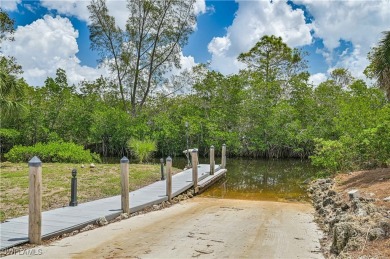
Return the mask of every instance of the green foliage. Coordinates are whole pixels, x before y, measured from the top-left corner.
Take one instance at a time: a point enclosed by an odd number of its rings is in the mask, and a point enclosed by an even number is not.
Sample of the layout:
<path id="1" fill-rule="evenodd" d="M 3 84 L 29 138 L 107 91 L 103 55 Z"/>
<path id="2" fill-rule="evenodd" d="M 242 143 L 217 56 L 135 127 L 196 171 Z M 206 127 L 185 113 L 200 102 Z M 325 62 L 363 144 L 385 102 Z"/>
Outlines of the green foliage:
<path id="1" fill-rule="evenodd" d="M 389 121 L 385 121 L 376 127 L 368 129 L 362 131 L 354 137 L 344 135 L 338 140 L 333 140 L 315 139 L 316 144 L 314 154 L 310 158 L 314 166 L 315 165 L 323 168 L 328 172 L 335 172 L 360 169 L 361 168 L 371 168 L 381 166 L 388 166 L 390 163 L 390 125 Z"/>
<path id="2" fill-rule="evenodd" d="M 71 163 L 94 162 L 100 162 L 100 157 L 96 154 L 92 153 L 88 150 L 86 150 L 81 146 L 74 143 L 62 142 L 51 142 L 46 144 L 42 143 L 38 143 L 33 146 L 25 146 L 17 145 L 12 148 L 5 156 L 6 159 L 12 162 L 27 162 L 34 156 L 38 156 L 42 162 L 56 162 Z"/>
<path id="3" fill-rule="evenodd" d="M 1 143 L 4 144 L 6 142 L 12 142 L 16 140 L 20 135 L 20 132 L 16 130 L 12 129 L 0 128 L 0 133 Z"/>
<path id="4" fill-rule="evenodd" d="M 32 146 L 38 143 L 72 142 L 85 147 L 104 156 L 121 157 L 129 154 L 129 150 L 142 161 L 155 150 L 162 157 L 182 156 L 188 139 L 190 148 L 197 147 L 201 156 L 207 156 L 211 145 L 215 146 L 216 156 L 220 155 L 222 143 L 227 144 L 229 156 L 276 158 L 312 158 L 313 163 L 324 168 L 326 174 L 360 168 L 389 165 L 390 150 L 390 106 L 381 90 L 360 80 L 354 79 L 348 70 L 341 68 L 333 70 L 326 81 L 315 87 L 310 84 L 303 53 L 286 45 L 282 39 L 274 36 L 265 36 L 247 53 L 242 53 L 239 58 L 249 66 L 237 74 L 226 76 L 218 72 L 208 70 L 205 64 L 180 75 L 172 89 L 179 89 L 183 84 L 191 88 L 185 94 L 167 95 L 156 91 L 144 101 L 142 92 L 146 93 L 148 88 L 145 75 L 138 74 L 140 88 L 132 92 L 133 74 L 128 72 L 122 86 L 103 77 L 91 82 L 82 82 L 77 92 L 75 86 L 69 85 L 65 70 L 58 69 L 55 78 L 47 78 L 43 87 L 34 88 L 13 77 L 20 84 L 15 87 L 1 89 L 3 99 L 25 109 L 14 109 L 11 116 L 1 116 L 2 128 L 12 131 L 1 132 L 3 152 L 15 145 Z M 3 74 L 16 76 L 21 70 L 13 60 L 3 60 Z M 119 70 L 127 73 L 126 66 L 132 63 L 128 56 L 121 55 Z M 124 108 L 125 104 L 130 105 L 134 96 L 136 104 L 143 106 L 134 113 Z M 107 20 L 110 31 L 122 34 L 112 21 Z M 102 28 L 96 27 L 94 38 L 103 40 Z M 151 76 L 152 81 L 161 84 L 161 78 Z M 153 139 L 153 144 L 141 140 Z M 103 5 L 104 1 L 93 1 Z M 115 43 L 122 44 L 120 38 Z"/>
<path id="5" fill-rule="evenodd" d="M 382 89 L 386 92 L 388 100 L 390 100 L 390 31 L 383 31 L 383 38 L 379 42 L 378 46 L 374 47 L 370 53 L 368 54 L 368 58 L 370 62 L 369 66 L 365 69 L 365 74 L 372 78 L 376 79 L 379 86 Z"/>
<path id="6" fill-rule="evenodd" d="M 0 152 L 3 153 L 7 152 L 12 146 L 16 144 L 21 135 L 20 132 L 14 129 L 0 128 L 0 142 L 1 144 L 0 148 L 1 148 Z"/>
<path id="7" fill-rule="evenodd" d="M 359 158 L 359 155 L 357 151 L 357 140 L 349 137 L 343 137 L 338 140 L 333 140 L 315 139 L 315 148 L 314 155 L 310 156 L 313 165 L 318 166 L 324 168 L 326 172 L 333 173 L 342 171 L 358 169 L 359 167 L 356 162 Z"/>
<path id="8" fill-rule="evenodd" d="M 13 35 L 14 31 L 14 22 L 4 10 L 0 7 L 0 43 L 4 40 L 13 40 L 13 37 L 9 35 Z"/>
<path id="9" fill-rule="evenodd" d="M 132 151 L 135 156 L 140 160 L 140 163 L 143 163 L 143 161 L 147 160 L 152 154 L 154 152 L 157 150 L 156 143 L 155 141 L 147 139 L 145 140 L 141 140 L 132 138 L 127 142 L 128 146 Z"/>
<path id="10" fill-rule="evenodd" d="M 369 167 L 386 166 L 390 165 L 390 121 L 386 121 L 376 126 L 378 127 L 368 129 L 363 131 L 359 137 L 360 139 L 358 149 L 360 155 L 361 153 L 361 162 L 363 167 Z"/>

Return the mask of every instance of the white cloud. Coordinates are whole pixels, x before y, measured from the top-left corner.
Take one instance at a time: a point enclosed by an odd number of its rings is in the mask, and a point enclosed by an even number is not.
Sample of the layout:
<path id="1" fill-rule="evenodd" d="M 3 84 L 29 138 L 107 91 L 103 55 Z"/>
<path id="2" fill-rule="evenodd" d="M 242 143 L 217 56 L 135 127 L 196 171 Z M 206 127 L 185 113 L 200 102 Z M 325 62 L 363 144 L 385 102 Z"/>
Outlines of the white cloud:
<path id="1" fill-rule="evenodd" d="M 186 69 L 191 70 L 193 66 L 195 66 L 198 64 L 195 61 L 193 56 L 184 56 L 181 52 L 181 62 L 180 60 L 181 65 L 181 69 L 184 70 Z"/>
<path id="2" fill-rule="evenodd" d="M 1 8 L 6 11 L 13 11 L 17 10 L 17 5 L 21 3 L 21 0 L 1 0 Z"/>
<path id="3" fill-rule="evenodd" d="M 347 68 L 355 78 L 366 79 L 363 73 L 364 69 L 369 65 L 369 62 L 366 57 L 367 53 L 363 53 L 362 54 L 360 45 L 356 45 L 352 53 L 348 55 L 340 55 L 340 59 L 336 62 L 334 66 L 329 69 L 328 72 L 336 68 Z"/>
<path id="4" fill-rule="evenodd" d="M 89 16 L 90 15 L 87 7 L 90 3 L 90 0 L 63 0 L 59 1 L 47 0 L 41 0 L 41 5 L 51 10 L 57 10 L 60 14 L 77 17 L 80 21 L 86 21 L 89 25 L 90 21 Z M 115 18 L 116 23 L 120 28 L 124 29 L 129 15 L 129 11 L 127 8 L 127 1 L 123 0 L 107 0 L 106 4 L 110 14 Z M 204 14 L 207 10 L 206 7 L 205 0 L 196 0 L 194 4 L 194 11 L 196 15 Z"/>
<path id="5" fill-rule="evenodd" d="M 64 69 L 67 73 L 69 83 L 76 84 L 82 80 L 92 80 L 98 77 L 103 73 L 105 74 L 105 70 L 92 68 L 87 66 L 81 66 L 80 61 L 76 56 L 78 49 L 76 38 L 78 37 L 78 32 L 67 18 L 63 18 L 58 16 L 54 18 L 46 14 L 43 19 L 39 19 L 29 25 L 23 26 L 19 26 L 16 30 L 14 35 L 15 41 L 3 43 L 3 50 L 6 55 L 14 56 L 23 67 L 24 72 L 23 76 L 29 84 L 39 86 L 43 85 L 45 80 L 48 76 L 55 77 L 56 70 L 60 68 Z"/>
<path id="6" fill-rule="evenodd" d="M 234 73 L 243 68 L 243 64 L 235 60 L 239 54 L 250 50 L 261 37 L 265 35 L 272 35 L 281 36 L 286 43 L 292 47 L 297 47 L 306 45 L 311 43 L 312 39 L 310 32 L 311 28 L 311 24 L 306 24 L 303 11 L 299 9 L 294 10 L 284 1 L 276 1 L 272 2 L 259 0 L 253 1 L 237 0 L 239 7 L 232 24 L 227 30 L 227 34 L 223 37 L 215 37 L 209 44 L 208 49 L 212 56 L 210 67 L 224 73 Z"/>
<path id="7" fill-rule="evenodd" d="M 87 8 L 90 2 L 90 1 L 67 0 L 56 1 L 50 0 L 41 0 L 41 5 L 45 7 L 50 10 L 57 10 L 59 14 L 77 17 L 79 20 L 88 21 L 89 19 L 89 12 Z"/>
<path id="8" fill-rule="evenodd" d="M 164 77 L 167 79 L 154 93 L 162 93 L 167 94 L 171 93 L 178 94 L 185 94 L 190 92 L 194 81 L 191 80 L 191 74 L 192 68 L 198 64 L 195 62 L 194 57 L 190 56 L 184 56 L 182 52 L 180 52 L 180 62 L 181 68 L 179 69 L 173 67 L 171 71 L 165 73 Z"/>
<path id="9" fill-rule="evenodd" d="M 59 1 L 47 0 L 41 0 L 41 5 L 51 10 L 57 10 L 59 14 L 70 16 L 73 16 L 79 19 L 79 20 L 87 22 L 89 25 L 90 21 L 89 17 L 90 15 L 87 7 L 90 3 L 90 1 L 84 0 L 63 0 Z M 128 16 L 127 1 L 107 0 L 106 3 L 110 14 L 116 18 L 116 23 L 120 28 L 125 28 L 126 23 Z"/>
<path id="10" fill-rule="evenodd" d="M 229 48 L 231 44 L 230 40 L 228 36 L 224 36 L 226 37 L 214 37 L 210 43 L 208 45 L 208 51 L 212 54 L 218 56 L 223 56 L 225 53 Z"/>
<path id="11" fill-rule="evenodd" d="M 321 83 L 327 80 L 327 76 L 323 73 L 318 73 L 311 75 L 309 79 L 309 82 L 315 86 L 317 86 Z"/>
<path id="12" fill-rule="evenodd" d="M 364 69 L 368 62 L 366 58 L 367 54 L 371 47 L 377 43 L 382 36 L 381 31 L 389 30 L 390 20 L 390 1 L 386 0 L 366 1 L 333 1 L 329 0 L 325 1 L 300 0 L 296 0 L 295 3 L 304 4 L 314 18 L 313 25 L 314 36 L 323 39 L 324 49 L 320 50 L 327 61 L 331 68 L 341 66 L 350 70 L 353 76 L 357 77 L 361 77 Z M 335 49 L 339 47 L 341 40 L 352 42 L 353 50 L 348 53 L 335 54 Z"/>
<path id="13" fill-rule="evenodd" d="M 205 0 L 196 0 L 194 4 L 194 11 L 195 15 L 203 14 L 206 13 L 207 9 L 206 11 L 206 5 Z"/>
<path id="14" fill-rule="evenodd" d="M 192 56 L 184 56 L 182 52 L 180 52 L 180 64 L 181 68 L 180 69 L 173 67 L 171 71 L 167 72 L 165 76 L 166 78 L 170 78 L 172 75 L 175 76 L 179 75 L 182 72 L 186 70 L 191 71 L 192 67 L 198 65 L 195 61 L 194 57 Z"/>

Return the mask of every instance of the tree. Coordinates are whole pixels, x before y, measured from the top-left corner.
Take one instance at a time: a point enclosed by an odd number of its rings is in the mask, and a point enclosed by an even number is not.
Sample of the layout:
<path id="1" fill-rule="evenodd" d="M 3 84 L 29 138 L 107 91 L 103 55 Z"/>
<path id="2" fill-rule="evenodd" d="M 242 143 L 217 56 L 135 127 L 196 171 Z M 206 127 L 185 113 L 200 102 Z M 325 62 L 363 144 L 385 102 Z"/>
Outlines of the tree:
<path id="1" fill-rule="evenodd" d="M 1 7 L 0 8 L 0 43 L 4 40 L 13 40 L 12 35 L 14 31 L 14 21 L 9 17 L 7 13 L 3 11 Z"/>
<path id="2" fill-rule="evenodd" d="M 17 64 L 14 57 L 9 57 L 3 56 L 0 46 L 0 96 L 1 116 L 9 116 L 21 110 L 23 107 L 20 103 L 20 99 L 23 95 L 23 85 L 25 84 L 23 80 L 17 77 L 22 73 L 22 67 Z M 14 32 L 13 25 L 14 27 L 14 22 L 0 7 L 0 43 L 4 40 L 14 41 L 12 35 Z"/>
<path id="3" fill-rule="evenodd" d="M 271 36 L 264 35 L 249 52 L 242 53 L 238 56 L 238 60 L 246 64 L 249 70 L 253 72 L 259 73 L 265 82 L 270 82 L 289 79 L 293 75 L 298 74 L 299 72 L 307 67 L 306 63 L 301 52 L 297 49 L 292 49 L 283 42 L 281 37 Z"/>
<path id="4" fill-rule="evenodd" d="M 180 67 L 180 56 L 181 48 L 187 41 L 188 37 L 193 30 L 196 20 L 193 8 L 194 0 L 189 1 L 179 0 L 136 0 L 128 2 L 129 17 L 124 31 L 116 25 L 114 17 L 110 16 L 104 0 L 93 0 L 88 7 L 91 20 L 90 30 L 91 48 L 97 50 L 102 57 L 101 62 L 106 62 L 114 73 L 120 90 L 124 110 L 128 112 L 127 101 L 129 95 L 132 114 L 136 116 L 137 110 L 141 109 L 149 96 L 162 80 L 166 72 L 170 70 L 173 66 Z"/>
<path id="5" fill-rule="evenodd" d="M 351 84 L 353 80 L 353 78 L 351 74 L 348 70 L 349 69 L 341 68 L 337 68 L 330 72 L 330 79 L 333 80 L 335 84 L 342 87 L 343 88 L 345 88 Z"/>
<path id="6" fill-rule="evenodd" d="M 372 48 L 372 51 L 368 54 L 368 58 L 371 63 L 366 69 L 365 73 L 368 77 L 376 79 L 379 87 L 385 91 L 389 100 L 390 100 L 390 31 L 383 32 L 384 37 L 380 41 L 377 47 Z"/>

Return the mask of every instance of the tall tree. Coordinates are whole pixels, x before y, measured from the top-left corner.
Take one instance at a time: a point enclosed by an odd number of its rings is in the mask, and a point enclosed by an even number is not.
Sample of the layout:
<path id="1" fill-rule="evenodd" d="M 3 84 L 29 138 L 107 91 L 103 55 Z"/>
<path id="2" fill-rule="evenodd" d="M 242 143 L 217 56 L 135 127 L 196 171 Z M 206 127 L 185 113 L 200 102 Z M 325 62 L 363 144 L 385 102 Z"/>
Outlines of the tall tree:
<path id="1" fill-rule="evenodd" d="M 193 7 L 194 0 L 189 1 L 181 0 L 136 0 L 128 1 L 129 17 L 124 31 L 116 25 L 114 17 L 110 16 L 108 9 L 104 0 L 93 0 L 88 7 L 92 22 L 89 27 L 91 32 L 91 48 L 99 51 L 103 61 L 108 63 L 111 70 L 115 75 L 121 93 L 124 109 L 129 111 L 126 104 L 128 98 L 130 99 L 131 111 L 133 115 L 137 114 L 137 109 L 141 109 L 148 97 L 163 79 L 165 73 L 173 67 L 180 67 L 180 56 L 181 48 L 187 41 L 188 37 L 193 30 L 196 20 Z"/>
<path id="2" fill-rule="evenodd" d="M 23 94 L 23 88 L 24 80 L 17 78 L 22 72 L 22 67 L 17 64 L 14 57 L 8 57 L 3 55 L 2 50 L 0 44 L 0 96 L 1 116 L 8 116 L 13 114 L 18 111 L 23 107 L 19 101 Z M 14 22 L 0 7 L 0 43 L 5 40 L 13 41 L 14 26 Z"/>
<path id="3" fill-rule="evenodd" d="M 380 88 L 381 88 L 387 93 L 387 97 L 390 101 L 390 31 L 383 32 L 384 37 L 380 41 L 377 47 L 374 47 L 368 55 L 368 59 L 371 61 L 370 65 L 366 68 L 365 73 L 371 78 L 375 78 Z"/>
<path id="4" fill-rule="evenodd" d="M 291 49 L 288 45 L 283 42 L 281 37 L 277 37 L 273 35 L 269 36 L 265 35 L 255 45 L 249 52 L 242 53 L 238 56 L 238 60 L 244 63 L 248 66 L 248 70 L 259 74 L 265 82 L 282 81 L 288 80 L 292 76 L 297 74 L 307 67 L 306 62 L 303 58 L 303 54 L 297 49 Z"/>

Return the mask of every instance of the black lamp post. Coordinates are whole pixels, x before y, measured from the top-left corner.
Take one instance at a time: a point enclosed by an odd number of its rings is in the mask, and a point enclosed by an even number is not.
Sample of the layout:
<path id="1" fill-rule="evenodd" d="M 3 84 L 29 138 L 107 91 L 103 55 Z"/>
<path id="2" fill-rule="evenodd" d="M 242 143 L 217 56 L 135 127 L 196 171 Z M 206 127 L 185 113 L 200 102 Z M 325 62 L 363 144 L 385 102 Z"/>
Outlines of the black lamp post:
<path id="1" fill-rule="evenodd" d="M 164 173 L 164 159 L 162 158 L 160 159 L 161 171 L 161 180 L 165 180 Z"/>
<path id="2" fill-rule="evenodd" d="M 71 188 L 71 200 L 69 204 L 69 206 L 76 206 L 78 205 L 77 198 L 77 177 L 76 179 L 77 174 L 77 170 L 75 169 L 72 170 Z"/>

